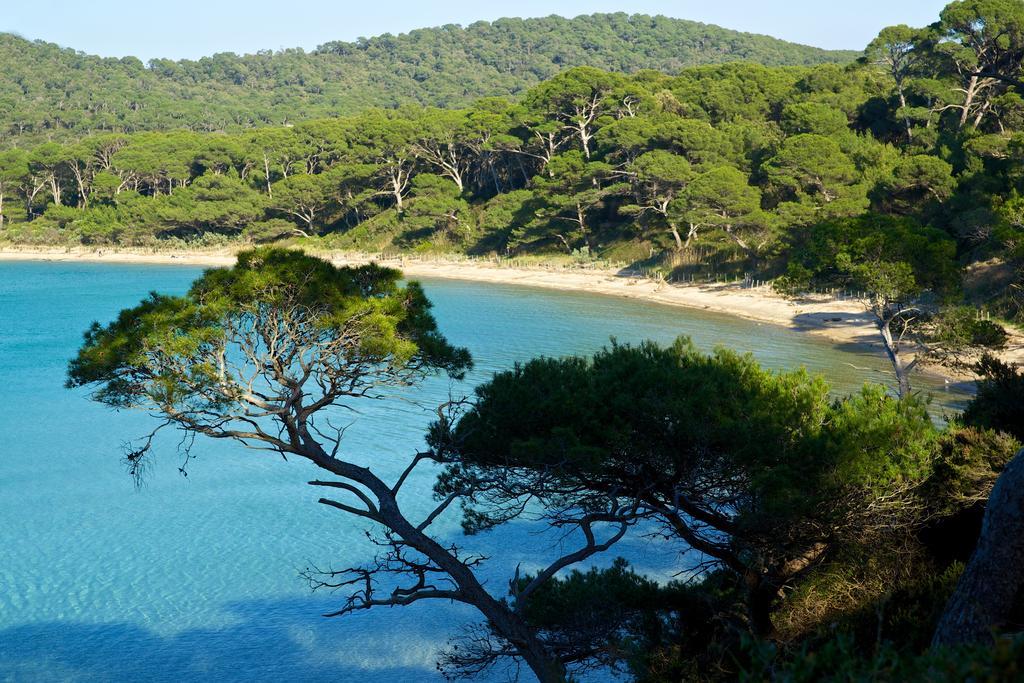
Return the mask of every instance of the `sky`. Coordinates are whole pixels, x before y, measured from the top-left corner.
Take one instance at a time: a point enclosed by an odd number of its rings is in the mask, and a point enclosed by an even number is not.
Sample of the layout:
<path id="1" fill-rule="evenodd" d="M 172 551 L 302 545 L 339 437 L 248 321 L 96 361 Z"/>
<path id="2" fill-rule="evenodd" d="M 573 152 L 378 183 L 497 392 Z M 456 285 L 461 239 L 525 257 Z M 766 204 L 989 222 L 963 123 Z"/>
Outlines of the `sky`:
<path id="1" fill-rule="evenodd" d="M 145 60 L 158 57 L 193 59 L 218 52 L 250 53 L 261 49 L 310 48 L 329 41 L 354 39 L 452 23 L 466 25 L 478 20 L 492 20 L 502 17 L 574 16 L 598 12 L 658 14 L 699 21 L 832 49 L 862 49 L 882 27 L 902 23 L 921 27 L 934 21 L 947 0 L 858 0 L 852 3 L 829 0 L 523 0 L 512 2 L 477 0 L 416 1 L 270 0 L 180 0 L 126 3 L 122 0 L 36 0 L 30 3 L 1 0 L 0 5 L 0 30 L 105 56 L 135 56 Z"/>

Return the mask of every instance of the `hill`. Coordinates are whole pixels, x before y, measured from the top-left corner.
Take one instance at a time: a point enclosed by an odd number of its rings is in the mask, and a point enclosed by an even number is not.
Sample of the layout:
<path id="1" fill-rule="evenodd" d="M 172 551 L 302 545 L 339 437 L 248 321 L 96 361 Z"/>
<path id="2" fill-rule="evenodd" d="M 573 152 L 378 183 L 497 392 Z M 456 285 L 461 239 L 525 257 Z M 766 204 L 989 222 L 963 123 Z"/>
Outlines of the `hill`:
<path id="1" fill-rule="evenodd" d="M 853 61 L 855 53 L 820 49 L 680 19 L 620 13 L 563 18 L 506 19 L 463 26 L 451 25 L 349 42 L 330 42 L 309 53 L 300 48 L 243 55 L 223 53 L 193 61 L 157 59 L 146 65 L 136 58 L 104 58 L 9 34 L 0 34 L 0 145 L 11 146 L 19 140 L 66 139 L 94 131 L 131 131 L 182 128 L 205 131 L 228 130 L 354 113 L 372 107 L 394 108 L 408 103 L 458 108 L 486 96 L 514 96 L 569 67 L 586 66 L 629 73 L 648 68 L 671 73 L 692 66 L 745 60 L 771 66 Z"/>

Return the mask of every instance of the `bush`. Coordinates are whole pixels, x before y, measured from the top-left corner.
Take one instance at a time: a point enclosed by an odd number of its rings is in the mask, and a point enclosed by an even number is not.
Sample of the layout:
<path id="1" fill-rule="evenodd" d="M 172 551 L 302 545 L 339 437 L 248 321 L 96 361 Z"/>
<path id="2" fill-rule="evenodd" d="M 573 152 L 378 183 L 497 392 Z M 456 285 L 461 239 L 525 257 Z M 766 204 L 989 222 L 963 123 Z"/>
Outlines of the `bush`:
<path id="1" fill-rule="evenodd" d="M 954 306 L 946 309 L 933 318 L 929 336 L 933 342 L 955 349 L 977 347 L 996 350 L 1005 348 L 1008 340 L 1008 334 L 1002 326 L 989 320 L 978 319 L 978 310 L 968 306 Z"/>
<path id="2" fill-rule="evenodd" d="M 891 645 L 883 645 L 875 655 L 865 657 L 850 637 L 839 635 L 816 649 L 805 648 L 788 658 L 781 655 L 778 647 L 769 643 L 750 643 L 751 661 L 738 679 L 748 682 L 799 683 L 812 682 L 853 683 L 881 681 L 926 681 L 930 683 L 959 683 L 963 681 L 984 681 L 988 683 L 1013 683 L 1024 679 L 1024 637 L 1000 640 L 992 645 L 951 648 L 921 653 L 904 652 Z"/>
<path id="3" fill-rule="evenodd" d="M 1001 361 L 987 353 L 975 366 L 975 370 L 981 378 L 977 384 L 978 392 L 963 413 L 962 419 L 965 424 L 1003 431 L 1024 442 L 1024 371 Z"/>
<path id="4" fill-rule="evenodd" d="M 1016 438 L 1007 433 L 972 425 L 961 427 L 954 424 L 944 431 L 939 442 L 939 450 L 932 467 L 932 474 L 923 489 L 922 497 L 929 510 L 929 516 L 952 514 L 972 504 L 986 500 L 996 479 L 1021 445 Z"/>
<path id="5" fill-rule="evenodd" d="M 78 241 L 61 229 L 57 223 L 44 218 L 38 218 L 30 222 L 7 223 L 1 235 L 5 240 L 22 245 L 47 247 L 70 246 Z"/>

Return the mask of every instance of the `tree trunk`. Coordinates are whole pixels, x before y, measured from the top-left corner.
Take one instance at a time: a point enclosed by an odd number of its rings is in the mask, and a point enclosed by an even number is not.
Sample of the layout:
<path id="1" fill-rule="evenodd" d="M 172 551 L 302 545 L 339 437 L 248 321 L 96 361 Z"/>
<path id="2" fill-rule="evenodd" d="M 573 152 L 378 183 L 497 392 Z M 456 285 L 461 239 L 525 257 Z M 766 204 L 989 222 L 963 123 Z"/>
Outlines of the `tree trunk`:
<path id="1" fill-rule="evenodd" d="M 693 223 L 689 224 L 687 239 L 686 238 L 684 247 L 689 247 L 693 239 L 696 235 L 699 229 L 699 226 Z"/>
<path id="2" fill-rule="evenodd" d="M 911 394 L 912 390 L 909 376 L 909 372 L 902 362 L 899 356 L 895 356 L 893 361 L 897 382 L 898 395 L 901 399 L 907 397 Z"/>
<path id="3" fill-rule="evenodd" d="M 727 235 L 748 257 L 753 258 L 757 256 L 756 251 L 747 242 L 734 232 L 732 225 L 727 224 L 723 226 Z"/>
<path id="4" fill-rule="evenodd" d="M 748 589 L 747 603 L 749 623 L 752 633 L 761 638 L 771 639 L 777 635 L 772 617 L 778 601 L 783 595 L 784 587 L 790 584 L 821 559 L 829 548 L 826 543 L 820 542 L 809 546 L 803 553 L 784 562 L 769 567 L 767 571 L 759 571 L 755 569 L 749 569 L 745 572 L 744 579 Z"/>
<path id="5" fill-rule="evenodd" d="M 515 155 L 516 160 L 518 169 L 522 178 L 524 186 L 528 185 L 530 181 L 530 176 L 527 171 L 523 163 L 520 155 Z M 512 182 L 511 177 L 511 171 L 509 174 L 509 179 L 510 183 Z"/>
<path id="6" fill-rule="evenodd" d="M 403 210 L 403 205 L 404 199 L 403 195 L 406 183 L 406 178 L 402 166 L 400 165 L 391 170 L 390 179 L 391 189 L 391 193 L 395 201 L 395 206 L 400 214 Z"/>
<path id="7" fill-rule="evenodd" d="M 893 339 L 890 326 L 891 318 L 879 317 L 878 326 L 886 353 L 893 367 L 897 382 L 898 397 L 905 398 L 911 394 L 910 372 L 914 363 L 907 363 L 901 354 L 899 346 Z"/>
<path id="8" fill-rule="evenodd" d="M 62 192 L 57 174 L 51 174 L 48 178 L 48 183 L 50 187 L 52 197 L 55 205 L 61 205 L 62 201 Z"/>
<path id="9" fill-rule="evenodd" d="M 77 208 L 81 209 L 88 207 L 88 196 L 86 188 L 85 173 L 81 167 L 79 167 L 77 162 L 71 166 L 71 168 L 74 175 L 78 192 L 78 199 Z"/>
<path id="10" fill-rule="evenodd" d="M 26 220 L 31 221 L 33 220 L 35 216 L 33 208 L 34 206 L 35 200 L 39 193 L 42 192 L 45 186 L 45 180 L 40 180 L 38 184 L 30 186 L 26 189 Z"/>
<path id="11" fill-rule="evenodd" d="M 964 100 L 959 125 L 961 130 L 967 123 L 974 100 L 977 94 L 978 76 L 974 75 L 970 79 L 964 93 Z"/>
<path id="12" fill-rule="evenodd" d="M 595 247 L 592 243 L 591 235 L 586 224 L 586 210 L 578 201 L 576 204 L 576 217 L 575 221 L 579 226 L 581 232 L 585 243 L 588 249 L 592 251 Z"/>
<path id="13" fill-rule="evenodd" d="M 908 141 L 913 141 L 913 131 L 911 122 L 908 117 L 904 116 L 903 120 L 907 135 Z M 904 90 L 902 85 L 898 85 L 898 95 L 902 110 L 906 111 L 907 103 Z"/>
<path id="14" fill-rule="evenodd" d="M 1012 608 L 1024 585 L 1024 448 L 1010 462 L 997 480 L 988 502 L 977 546 L 940 620 L 932 641 L 933 647 L 989 642 L 992 638 L 994 630 L 1006 625 Z"/>
<path id="15" fill-rule="evenodd" d="M 586 124 L 579 124 L 578 129 L 579 135 L 586 160 L 590 160 L 591 154 L 589 143 L 591 136 Z"/>
<path id="16" fill-rule="evenodd" d="M 517 653 L 527 664 L 541 683 L 564 683 L 566 676 L 565 668 L 557 658 L 551 654 L 521 616 L 510 609 L 508 605 L 489 594 L 470 568 L 427 534 L 412 525 L 402 513 L 391 489 L 368 469 L 334 459 L 318 446 L 314 446 L 305 456 L 319 467 L 363 486 L 370 491 L 379 503 L 379 512 L 382 522 L 405 542 L 431 560 L 453 580 L 467 602 L 481 612 L 495 632 L 515 647 Z"/>
<path id="17" fill-rule="evenodd" d="M 675 242 L 676 247 L 676 251 L 682 251 L 684 247 L 683 241 L 675 223 L 671 222 L 669 224 L 670 230 Z"/>
<path id="18" fill-rule="evenodd" d="M 502 189 L 498 174 L 494 163 L 492 161 L 489 165 L 489 172 L 492 178 L 494 185 L 496 194 L 502 194 Z M 483 184 L 482 180 L 479 182 L 479 186 Z"/>
<path id="19" fill-rule="evenodd" d="M 436 149 L 427 151 L 428 160 L 439 168 L 443 176 L 447 177 L 457 184 L 460 194 L 464 191 L 464 180 L 458 155 L 453 149 L 444 150 Z"/>
<path id="20" fill-rule="evenodd" d="M 973 122 L 973 126 L 978 129 L 986 113 L 991 105 L 991 101 L 986 101 L 978 110 L 978 112 Z"/>
<path id="21" fill-rule="evenodd" d="M 265 179 L 265 183 L 268 196 L 272 199 L 271 179 L 270 174 L 269 159 L 265 153 L 263 156 L 264 163 Z"/>
<path id="22" fill-rule="evenodd" d="M 554 133 L 549 133 L 545 139 L 546 145 L 546 150 L 544 158 L 542 159 L 543 163 L 542 168 L 546 171 L 549 178 L 553 178 L 554 174 L 549 165 L 551 160 L 557 152 L 557 143 Z"/>
<path id="23" fill-rule="evenodd" d="M 779 589 L 758 572 L 750 571 L 745 578 L 748 589 L 747 600 L 747 606 L 749 625 L 752 633 L 760 638 L 769 639 L 775 635 L 775 629 L 772 617 L 775 602 L 778 597 Z"/>

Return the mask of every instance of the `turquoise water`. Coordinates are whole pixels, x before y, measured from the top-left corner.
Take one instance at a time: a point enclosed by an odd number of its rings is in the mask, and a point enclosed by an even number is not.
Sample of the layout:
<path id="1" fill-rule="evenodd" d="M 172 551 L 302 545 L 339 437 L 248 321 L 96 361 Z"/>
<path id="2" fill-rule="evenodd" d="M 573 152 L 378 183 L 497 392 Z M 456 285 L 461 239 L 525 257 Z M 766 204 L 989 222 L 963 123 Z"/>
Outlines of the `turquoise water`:
<path id="1" fill-rule="evenodd" d="M 308 564 L 344 566 L 368 559 L 372 553 L 357 523 L 315 504 L 317 492 L 305 485 L 313 468 L 219 444 L 200 443 L 188 477 L 179 476 L 173 442 L 167 442 L 144 486 L 136 490 L 119 461 L 122 442 L 153 427 L 147 415 L 111 412 L 62 387 L 65 365 L 91 320 L 105 321 L 152 290 L 181 293 L 199 272 L 197 268 L 51 263 L 0 263 L 0 680 L 280 681 L 285 680 L 438 681 L 433 656 L 463 625 L 476 621 L 472 610 L 440 603 L 363 613 L 337 620 L 318 616 L 340 605 L 340 596 L 310 592 L 296 573 Z M 347 453 L 384 473 L 395 472 L 420 443 L 431 407 L 451 394 L 462 395 L 493 371 L 538 354 L 590 353 L 613 336 L 626 342 L 649 338 L 666 341 L 686 332 L 705 348 L 719 343 L 752 352 L 769 367 L 805 366 L 828 374 L 837 390 L 847 392 L 866 380 L 884 378 L 882 358 L 840 350 L 800 333 L 720 316 L 617 299 L 522 288 L 438 280 L 425 282 L 443 330 L 453 342 L 470 348 L 478 365 L 464 386 L 437 380 L 403 398 L 366 407 L 346 436 Z M 499 593 L 517 562 L 527 571 L 554 553 L 554 542 L 523 523 L 466 541 L 466 547 L 488 556 L 489 583 Z M 616 548 L 640 569 L 661 577 L 670 577 L 677 559 L 670 549 L 632 540 Z M 412 512 L 428 508 L 430 477 L 425 473 L 409 484 L 405 504 Z M 937 408 L 964 398 L 934 385 Z M 456 519 L 447 519 L 439 530 L 458 540 Z"/>

